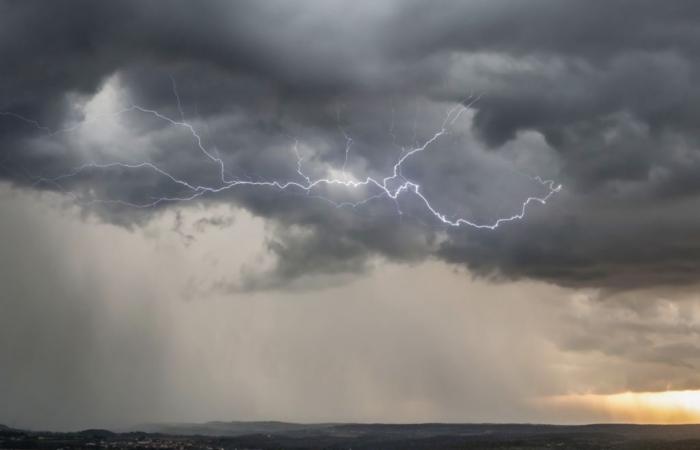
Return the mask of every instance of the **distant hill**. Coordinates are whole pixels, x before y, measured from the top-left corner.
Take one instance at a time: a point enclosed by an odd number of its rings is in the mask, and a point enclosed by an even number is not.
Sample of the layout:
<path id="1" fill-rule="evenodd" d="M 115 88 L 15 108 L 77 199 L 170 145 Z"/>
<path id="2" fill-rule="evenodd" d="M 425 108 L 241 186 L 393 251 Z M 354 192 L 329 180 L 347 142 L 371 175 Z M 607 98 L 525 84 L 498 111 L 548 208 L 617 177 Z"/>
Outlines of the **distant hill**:
<path id="1" fill-rule="evenodd" d="M 523 424 L 455 424 L 435 423 L 413 424 L 358 424 L 348 423 L 302 424 L 279 422 L 208 422 L 196 424 L 181 423 L 144 425 L 128 432 L 119 433 L 94 429 L 68 433 L 13 430 L 6 426 L 0 426 L 0 449 L 35 448 L 56 450 L 62 448 L 187 448 L 192 450 L 250 448 L 265 450 L 339 449 L 372 450 L 452 450 L 459 448 L 514 450 L 538 450 L 549 448 L 588 450 L 612 449 L 617 450 L 700 450 L 700 425 L 628 425 L 622 424 L 570 426 Z"/>
<path id="2" fill-rule="evenodd" d="M 474 437 L 483 436 L 524 436 L 547 435 L 614 435 L 626 438 L 683 439 L 700 439 L 700 425 L 640 425 L 618 424 L 564 425 L 521 424 L 470 424 L 448 423 L 398 424 L 329 423 L 305 424 L 271 421 L 241 422 L 236 421 L 228 422 L 217 421 L 202 423 L 184 423 L 150 424 L 128 430 L 171 435 L 192 436 L 211 436 L 234 437 L 257 435 L 274 436 L 283 436 L 298 439 L 322 437 L 336 439 L 366 438 L 372 436 L 380 436 L 405 439 L 421 439 L 448 436 Z"/>
<path id="3" fill-rule="evenodd" d="M 237 436 L 257 434 L 276 434 L 280 433 L 284 434 L 306 430 L 320 430 L 328 427 L 329 425 L 286 423 L 288 422 L 270 421 L 238 422 L 230 422 L 215 421 L 203 423 L 178 423 L 150 424 L 134 427 L 131 431 L 142 431 L 150 433 L 156 433 L 178 435 L 224 436 Z"/>
<path id="4" fill-rule="evenodd" d="M 15 428 L 0 424 L 0 437 L 15 436 L 13 435 L 21 434 L 24 432 Z"/>
<path id="5" fill-rule="evenodd" d="M 102 429 L 87 429 L 75 433 L 85 437 L 98 438 L 106 438 L 113 437 L 116 433 L 108 430 Z"/>

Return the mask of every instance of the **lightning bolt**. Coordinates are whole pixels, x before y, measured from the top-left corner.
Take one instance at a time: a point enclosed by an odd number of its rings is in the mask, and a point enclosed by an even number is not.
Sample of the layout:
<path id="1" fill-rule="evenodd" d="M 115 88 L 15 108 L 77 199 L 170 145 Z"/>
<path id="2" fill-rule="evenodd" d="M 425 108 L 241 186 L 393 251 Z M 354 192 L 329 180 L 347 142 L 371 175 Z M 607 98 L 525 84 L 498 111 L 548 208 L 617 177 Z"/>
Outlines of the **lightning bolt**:
<path id="1" fill-rule="evenodd" d="M 479 96 L 469 96 L 447 111 L 440 127 L 426 140 L 420 143 L 414 136 L 414 147 L 403 148 L 390 173 L 382 178 L 366 177 L 360 180 L 348 175 L 346 171 L 353 139 L 339 123 L 338 127 L 345 140 L 344 159 L 340 173 L 342 177 L 312 178 L 303 171 L 303 159 L 298 148 L 298 140 L 294 141 L 293 150 L 296 157 L 296 167 L 300 180 L 288 180 L 256 181 L 238 178 L 228 178 L 225 162 L 205 146 L 202 138 L 193 125 L 186 121 L 175 80 L 171 76 L 173 93 L 176 99 L 179 118 L 172 118 L 156 110 L 136 105 L 132 105 L 108 115 L 114 116 L 130 113 L 139 113 L 149 115 L 173 127 L 184 129 L 192 138 L 195 145 L 202 155 L 218 167 L 219 184 L 214 186 L 191 183 L 150 162 L 130 163 L 121 162 L 99 163 L 86 163 L 66 173 L 53 177 L 36 177 L 35 184 L 47 183 L 57 187 L 79 202 L 77 196 L 63 188 L 62 183 L 87 171 L 97 169 L 105 170 L 117 168 L 129 170 L 146 169 L 166 178 L 185 189 L 188 194 L 180 196 L 161 196 L 144 203 L 135 203 L 117 199 L 93 199 L 82 203 L 112 203 L 137 208 L 152 208 L 164 203 L 190 201 L 209 194 L 215 194 L 242 186 L 275 188 L 281 191 L 295 190 L 309 194 L 316 189 L 325 186 L 338 186 L 349 190 L 374 189 L 377 193 L 355 202 L 337 202 L 325 197 L 320 197 L 337 207 L 357 207 L 382 198 L 392 200 L 396 205 L 398 213 L 402 214 L 397 200 L 404 195 L 413 195 L 433 217 L 443 224 L 452 227 L 466 226 L 478 229 L 493 230 L 506 223 L 523 219 L 530 205 L 534 203 L 544 204 L 563 187 L 552 180 L 545 180 L 538 176 L 531 179 L 547 189 L 543 196 L 530 196 L 523 201 L 519 209 L 509 216 L 501 217 L 490 223 L 479 223 L 465 217 L 453 217 L 437 209 L 424 193 L 420 184 L 405 177 L 401 171 L 403 165 L 420 153 L 428 152 L 440 138 L 447 134 L 456 121 L 479 100 Z M 97 117 L 66 128 L 52 130 L 42 125 L 37 121 L 12 112 L 0 112 L 0 116 L 21 121 L 51 136 L 72 131 L 102 117 Z M 393 128 L 393 113 L 392 109 L 392 125 L 389 132 L 396 146 Z M 340 109 L 337 113 L 340 124 Z"/>

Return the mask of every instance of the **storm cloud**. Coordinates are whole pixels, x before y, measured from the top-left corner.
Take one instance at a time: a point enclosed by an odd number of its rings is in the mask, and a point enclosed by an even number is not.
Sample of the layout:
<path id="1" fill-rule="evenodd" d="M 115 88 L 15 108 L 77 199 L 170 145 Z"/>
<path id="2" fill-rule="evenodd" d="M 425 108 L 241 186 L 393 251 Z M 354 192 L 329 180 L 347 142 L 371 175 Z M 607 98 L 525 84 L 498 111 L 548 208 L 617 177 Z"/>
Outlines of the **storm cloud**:
<path id="1" fill-rule="evenodd" d="M 700 7 L 696 2 L 613 1 L 596 3 L 582 1 L 348 2 L 307 0 L 302 2 L 204 1 L 194 8 L 188 2 L 0 2 L 0 112 L 0 176 L 18 186 L 68 191 L 79 200 L 98 198 L 141 203 L 156 196 L 183 196 L 182 187 L 148 169 L 93 169 L 57 183 L 37 182 L 38 178 L 62 175 L 87 162 L 150 162 L 196 184 L 217 185 L 217 166 L 202 156 L 188 131 L 137 111 L 116 117 L 109 112 L 135 104 L 180 118 L 174 87 L 180 97 L 182 114 L 202 136 L 204 144 L 223 159 L 232 177 L 255 180 L 288 179 L 298 176 L 293 144 L 297 142 L 310 174 L 344 166 L 346 134 L 354 139 L 346 170 L 359 178 L 387 174 L 401 151 L 427 139 L 440 125 L 447 110 L 473 94 L 481 97 L 435 148 L 405 165 L 406 176 L 418 182 L 439 208 L 485 223 L 514 214 L 527 196 L 544 194 L 532 176 L 555 180 L 565 188 L 546 205 L 533 205 L 524 220 L 508 223 L 493 231 L 445 227 L 408 195 L 397 205 L 384 199 L 356 209 L 338 208 L 303 193 L 243 187 L 199 198 L 196 202 L 234 204 L 268 220 L 274 232 L 266 245 L 277 261 L 266 272 L 249 272 L 244 283 L 226 288 L 250 290 L 285 286 L 310 273 L 336 277 L 369 271 L 375 258 L 414 263 L 435 258 L 467 267 L 472 273 L 497 279 L 533 278 L 562 285 L 616 289 L 695 283 L 700 269 L 700 214 L 696 209 L 700 186 L 698 54 Z M 141 226 L 173 203 L 147 210 L 103 203 L 87 207 L 104 220 L 129 227 Z"/>
<path id="2" fill-rule="evenodd" d="M 546 410 L 538 400 L 568 395 L 698 389 L 700 307 L 695 291 L 700 273 L 700 102 L 700 3 L 689 1 L 479 0 L 465 1 L 373 0 L 44 2 L 0 0 L 0 399 L 1 424 L 68 429 L 168 420 L 425 421 L 601 421 L 611 417 L 582 411 Z M 243 185 L 219 190 L 227 180 L 304 182 L 304 176 L 360 180 L 390 176 L 398 158 L 432 138 L 459 105 L 468 106 L 427 149 L 402 163 L 400 176 L 419 184 L 421 193 L 449 220 L 460 216 L 483 225 L 519 213 L 526 198 L 548 194 L 539 178 L 563 187 L 544 204 L 531 202 L 524 217 L 490 229 L 447 226 L 413 193 L 347 206 L 377 193 L 372 189 L 322 185 L 312 190 Z M 192 198 L 192 185 L 218 190 Z"/>

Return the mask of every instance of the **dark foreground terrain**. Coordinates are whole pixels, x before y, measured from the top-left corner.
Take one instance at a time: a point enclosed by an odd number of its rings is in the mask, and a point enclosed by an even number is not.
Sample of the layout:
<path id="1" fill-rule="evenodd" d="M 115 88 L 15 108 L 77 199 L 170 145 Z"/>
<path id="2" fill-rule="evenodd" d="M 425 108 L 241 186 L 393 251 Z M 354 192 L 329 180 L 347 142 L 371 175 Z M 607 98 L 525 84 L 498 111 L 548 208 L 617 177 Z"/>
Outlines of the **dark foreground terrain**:
<path id="1" fill-rule="evenodd" d="M 700 449 L 700 425 L 657 426 L 607 425 L 568 426 L 492 424 L 425 424 L 403 425 L 367 424 L 317 424 L 307 425 L 276 422 L 212 422 L 203 424 L 147 425 L 139 428 L 145 431 L 114 432 L 103 430 L 87 430 L 79 432 L 61 433 L 18 430 L 0 425 L 0 449 L 154 449 L 406 449 L 666 449 L 671 450 Z"/>

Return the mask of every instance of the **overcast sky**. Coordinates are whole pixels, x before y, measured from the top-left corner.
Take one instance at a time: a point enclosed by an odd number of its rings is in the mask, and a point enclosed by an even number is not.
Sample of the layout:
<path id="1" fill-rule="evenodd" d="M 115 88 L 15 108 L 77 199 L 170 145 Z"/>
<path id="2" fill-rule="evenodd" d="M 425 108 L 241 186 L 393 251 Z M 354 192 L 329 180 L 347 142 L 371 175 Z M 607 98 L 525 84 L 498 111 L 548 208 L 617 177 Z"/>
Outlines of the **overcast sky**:
<path id="1" fill-rule="evenodd" d="M 268 419 L 298 421 L 508 421 L 575 422 L 620 419 L 600 411 L 548 402 L 566 395 L 700 389 L 700 300 L 697 289 L 700 266 L 700 4 L 693 1 L 476 0 L 468 1 L 200 1 L 45 2 L 0 0 L 0 399 L 0 424 L 39 428 L 114 427 L 146 422 Z M 411 182 L 395 201 L 370 186 L 320 185 L 312 190 L 229 184 L 225 181 L 301 183 L 320 178 L 356 181 L 389 177 L 402 156 L 426 146 L 404 162 L 388 188 Z M 486 225 L 524 212 L 524 217 L 488 229 L 444 224 L 459 218 Z"/>

